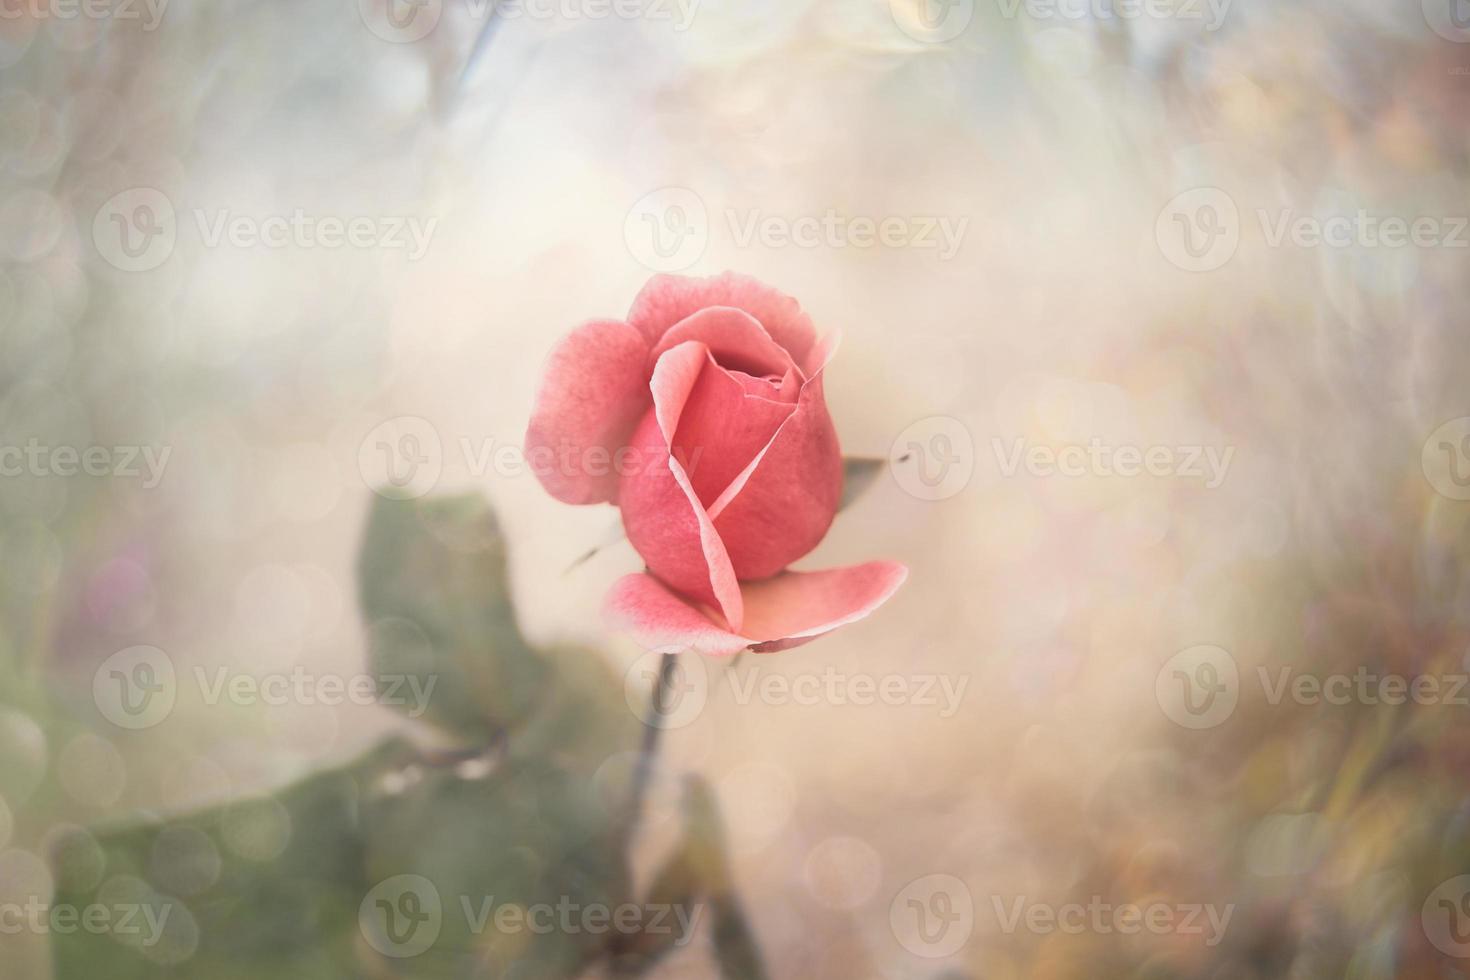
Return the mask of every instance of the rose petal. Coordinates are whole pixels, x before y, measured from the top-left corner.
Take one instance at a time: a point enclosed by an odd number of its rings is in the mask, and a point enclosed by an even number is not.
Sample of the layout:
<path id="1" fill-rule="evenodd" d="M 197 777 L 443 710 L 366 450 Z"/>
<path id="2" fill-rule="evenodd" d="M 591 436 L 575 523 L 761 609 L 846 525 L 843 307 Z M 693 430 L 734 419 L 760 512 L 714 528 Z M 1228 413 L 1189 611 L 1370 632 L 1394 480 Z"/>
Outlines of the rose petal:
<path id="1" fill-rule="evenodd" d="M 627 320 L 643 333 L 650 346 L 655 345 L 670 328 L 700 310 L 720 306 L 744 310 L 758 320 L 773 340 L 790 354 L 791 358 L 809 375 L 815 372 L 815 366 L 808 370 L 807 359 L 817 339 L 817 332 L 810 318 L 795 299 L 748 276 L 728 272 L 711 278 L 695 278 L 658 274 L 647 283 L 636 299 Z"/>
<path id="2" fill-rule="evenodd" d="M 635 642 L 646 649 L 665 652 L 690 651 L 714 655 L 728 655 L 749 647 L 753 641 L 723 629 L 652 575 L 639 573 L 625 576 L 613 585 L 605 601 L 604 609 L 606 617 L 619 628 L 630 633 Z"/>
<path id="3" fill-rule="evenodd" d="M 700 341 L 708 346 L 716 359 L 722 366 L 757 376 L 782 376 L 796 367 L 788 352 L 773 340 L 759 321 L 745 311 L 729 307 L 712 307 L 698 311 L 671 327 L 652 348 L 650 360 L 655 361 L 666 351 L 679 344 L 690 341 Z"/>
<path id="4" fill-rule="evenodd" d="M 655 575 L 681 593 L 720 609 L 730 627 L 739 630 L 743 615 L 739 587 L 724 546 L 693 487 L 684 462 L 671 449 L 679 423 L 704 368 L 711 363 L 705 345 L 691 341 L 666 353 L 659 361 L 649 384 L 654 405 L 635 431 L 630 443 L 637 466 L 628 467 L 619 489 L 619 503 L 627 537 Z"/>
<path id="5" fill-rule="evenodd" d="M 743 633 L 760 639 L 755 652 L 773 652 L 801 645 L 840 627 L 864 618 L 888 600 L 906 580 L 909 570 L 899 562 L 873 561 L 864 564 L 811 572 L 787 572 L 765 581 L 743 584 L 742 591 L 746 613 Z"/>
<path id="6" fill-rule="evenodd" d="M 723 542 L 737 578 L 744 580 L 770 577 L 811 551 L 824 537 L 836 513 L 842 492 L 843 468 L 838 439 L 824 400 L 820 375 L 803 387 L 796 410 L 789 416 L 764 449 L 729 484 L 709 508 L 709 514 Z"/>
<path id="7" fill-rule="evenodd" d="M 557 499 L 569 504 L 588 504 L 616 500 L 619 476 L 611 461 L 647 409 L 649 398 L 646 383 L 648 346 L 639 332 L 624 322 L 605 320 L 588 322 L 568 335 L 552 350 L 534 406 L 525 440 L 526 456 L 544 487 Z"/>
<path id="8" fill-rule="evenodd" d="M 727 370 L 728 374 L 737 381 L 748 396 L 794 405 L 798 399 L 801 383 L 793 367 L 780 378 L 773 376 L 756 377 L 737 370 Z"/>
<path id="9" fill-rule="evenodd" d="M 746 611 L 745 627 L 738 632 L 726 631 L 648 574 L 629 575 L 618 581 L 608 595 L 605 607 L 608 616 L 620 628 L 628 631 L 639 645 L 651 650 L 684 650 L 724 656 L 748 648 L 760 653 L 793 648 L 867 616 L 892 596 L 907 578 L 907 569 L 897 562 L 877 561 L 854 566 L 813 572 L 788 572 L 766 581 L 742 585 Z"/>
<path id="10" fill-rule="evenodd" d="M 684 464 L 697 497 L 707 509 L 737 476 L 765 450 L 781 425 L 796 409 L 797 405 L 748 394 L 744 383 L 715 362 L 712 356 L 704 366 L 684 406 L 674 438 L 675 456 Z M 768 383 L 761 381 L 767 390 L 772 389 Z"/>

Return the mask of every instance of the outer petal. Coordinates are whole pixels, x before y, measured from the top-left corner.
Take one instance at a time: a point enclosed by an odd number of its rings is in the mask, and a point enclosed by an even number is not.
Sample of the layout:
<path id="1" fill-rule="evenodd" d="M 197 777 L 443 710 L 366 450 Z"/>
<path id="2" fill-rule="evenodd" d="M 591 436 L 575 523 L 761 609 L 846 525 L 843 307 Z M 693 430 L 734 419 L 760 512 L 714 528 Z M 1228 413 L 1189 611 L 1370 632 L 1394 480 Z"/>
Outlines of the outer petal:
<path id="1" fill-rule="evenodd" d="M 742 590 L 747 606 L 744 632 L 761 640 L 753 649 L 757 652 L 773 652 L 801 645 L 842 626 L 863 619 L 889 599 L 907 579 L 908 570 L 904 565 L 891 561 L 873 561 L 858 565 L 813 572 L 788 572 L 763 582 L 747 583 Z"/>
<path id="2" fill-rule="evenodd" d="M 804 386 L 796 409 L 772 438 L 768 446 L 724 489 L 708 510 L 739 580 L 768 578 L 811 551 L 824 537 L 836 513 L 842 492 L 843 468 L 838 439 L 824 400 L 820 375 Z"/>
<path id="3" fill-rule="evenodd" d="M 788 572 L 763 582 L 743 585 L 747 613 L 744 629 L 737 633 L 721 628 L 650 575 L 630 575 L 618 581 L 609 594 L 605 606 L 608 617 L 647 650 L 684 650 L 721 655 L 749 648 L 757 652 L 773 652 L 799 646 L 844 625 L 862 619 L 890 598 L 907 578 L 907 569 L 897 562 L 877 561 L 849 567 L 813 572 Z"/>
<path id="4" fill-rule="evenodd" d="M 728 272 L 705 279 L 658 274 L 648 282 L 635 300 L 628 318 L 629 323 L 642 332 L 651 347 L 676 324 L 700 310 L 715 306 L 733 307 L 751 314 L 808 375 L 815 373 L 815 367 L 807 371 L 808 356 L 817 340 L 816 328 L 795 299 L 750 277 Z"/>
<path id="5" fill-rule="evenodd" d="M 614 584 L 605 601 L 604 610 L 606 617 L 620 629 L 629 632 L 637 643 L 646 649 L 665 652 L 690 651 L 715 655 L 728 655 L 749 647 L 753 641 L 722 628 L 650 574 L 627 575 Z"/>
<path id="6" fill-rule="evenodd" d="M 553 349 L 535 402 L 525 440 L 526 456 L 546 490 L 559 500 L 572 504 L 589 504 L 616 500 L 619 477 L 611 461 L 648 408 L 647 367 L 648 345 L 639 332 L 621 321 L 602 320 L 586 323 L 567 336 Z"/>
<path id="7" fill-rule="evenodd" d="M 647 462 L 626 472 L 621 483 L 619 504 L 627 536 L 654 574 L 681 593 L 720 610 L 731 628 L 740 629 L 743 613 L 738 583 L 724 546 L 694 488 L 680 454 L 671 452 L 674 436 L 703 370 L 710 365 L 708 349 L 702 343 L 688 342 L 666 353 L 659 361 L 650 384 L 654 405 L 639 425 L 630 442 L 636 460 Z"/>

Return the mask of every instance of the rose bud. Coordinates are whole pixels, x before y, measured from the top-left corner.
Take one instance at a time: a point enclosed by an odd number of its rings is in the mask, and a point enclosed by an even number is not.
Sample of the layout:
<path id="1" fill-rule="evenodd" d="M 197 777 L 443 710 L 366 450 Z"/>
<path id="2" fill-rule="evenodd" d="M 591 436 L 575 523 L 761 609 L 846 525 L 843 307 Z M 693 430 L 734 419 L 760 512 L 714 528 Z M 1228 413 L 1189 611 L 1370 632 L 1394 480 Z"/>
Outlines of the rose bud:
<path id="1" fill-rule="evenodd" d="M 729 654 L 745 649 L 767 652 L 794 647 L 865 616 L 893 595 L 908 574 L 905 566 L 888 560 L 807 573 L 786 570 L 824 539 L 842 495 L 843 465 L 839 442 L 823 396 L 822 374 L 837 345 L 835 333 L 822 338 L 795 300 L 749 277 L 729 273 L 708 279 L 656 275 L 637 297 L 626 321 L 594 320 L 575 330 L 553 350 L 525 439 L 528 458 L 553 462 L 534 467 L 545 488 L 569 504 L 615 503 L 629 540 L 647 564 L 647 573 L 623 577 L 608 594 L 608 614 L 647 649 Z"/>

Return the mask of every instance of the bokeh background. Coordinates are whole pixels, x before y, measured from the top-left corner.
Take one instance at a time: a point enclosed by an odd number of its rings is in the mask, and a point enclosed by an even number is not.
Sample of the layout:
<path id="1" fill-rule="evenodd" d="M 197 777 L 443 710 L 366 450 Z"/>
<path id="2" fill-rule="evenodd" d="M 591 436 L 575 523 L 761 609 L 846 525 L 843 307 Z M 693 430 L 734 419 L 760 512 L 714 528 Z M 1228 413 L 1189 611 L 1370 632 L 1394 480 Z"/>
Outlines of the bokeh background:
<path id="1" fill-rule="evenodd" d="M 242 862 L 256 881 L 291 872 L 303 843 L 351 836 L 307 827 L 285 788 L 363 757 L 388 738 L 435 746 L 442 737 L 380 704 L 208 699 L 191 676 L 361 675 L 377 628 L 359 609 L 358 554 L 387 467 L 415 465 L 406 496 L 475 493 L 491 501 L 504 537 L 453 548 L 509 555 L 508 591 L 528 647 L 487 642 L 485 664 L 554 647 L 601 684 L 637 735 L 642 653 L 600 623 L 601 594 L 638 563 L 608 508 L 569 509 L 552 501 L 515 457 L 545 353 L 580 320 L 621 315 L 652 272 L 742 270 L 797 296 L 821 327 L 844 332 L 826 391 L 846 451 L 892 461 L 804 566 L 894 557 L 912 569 L 906 587 L 875 616 L 796 652 L 690 667 L 701 706 L 663 732 L 647 817 L 628 850 L 634 888 L 643 888 L 679 836 L 681 779 L 702 777 L 722 812 L 730 878 L 770 976 L 795 978 L 1456 977 L 1470 973 L 1470 778 L 1466 546 L 1470 491 L 1467 180 L 1470 14 L 1460 0 L 1110 4 L 797 0 L 507 8 L 495 16 L 462 0 L 142 3 L 76 8 L 58 0 L 2 0 L 0 26 L 0 445 L 108 449 L 102 474 L 26 462 L 0 480 L 0 901 L 172 896 L 193 917 L 121 975 L 210 976 L 211 909 Z M 310 924 L 293 976 L 529 976 L 502 947 L 456 962 L 378 957 L 357 938 L 351 914 Z M 142 646 L 162 651 L 179 676 L 173 710 L 142 729 L 117 724 L 94 683 L 115 654 Z M 1166 471 L 1129 477 L 1090 463 L 1073 475 L 1007 462 L 1018 440 L 1026 447 L 1169 447 Z M 505 826 L 432 805 L 383 840 L 408 850 L 420 836 L 469 864 Z M 278 975 L 251 959 L 279 944 L 268 892 L 227 907 L 240 932 L 233 977 Z M 1360 230 L 1333 244 L 1278 227 L 1357 215 L 1431 221 L 1422 240 L 1393 246 Z M 65 978 L 48 929 L 0 933 L 0 978 Z M 1161 906 L 1173 924 L 1140 929 L 1108 912 L 1073 930 L 1011 918 L 1017 905 L 1063 915 L 1070 904 Z M 247 799 L 254 823 L 204 818 L 128 863 L 106 845 L 112 829 L 236 812 Z M 539 828 L 582 819 L 535 783 L 503 778 L 490 793 Z M 297 230 L 263 243 L 249 235 L 295 217 L 367 222 L 364 240 L 334 247 Z M 718 976 L 708 930 L 659 964 L 657 976 Z M 1367 673 L 1346 697 L 1270 696 L 1283 675 L 1315 682 Z M 814 700 L 748 692 L 753 680 L 835 677 Z M 1438 694 L 1392 705 L 1383 678 L 1433 678 Z M 795 244 L 780 232 L 830 212 L 843 233 Z M 853 220 L 895 220 L 893 243 L 853 243 Z M 1190 446 L 1229 462 L 1217 481 L 1183 464 Z M 867 681 L 904 686 L 892 703 L 853 703 Z M 964 229 L 951 251 L 921 230 Z M 598 786 L 628 774 L 592 759 Z M 568 862 L 595 879 L 604 854 Z"/>

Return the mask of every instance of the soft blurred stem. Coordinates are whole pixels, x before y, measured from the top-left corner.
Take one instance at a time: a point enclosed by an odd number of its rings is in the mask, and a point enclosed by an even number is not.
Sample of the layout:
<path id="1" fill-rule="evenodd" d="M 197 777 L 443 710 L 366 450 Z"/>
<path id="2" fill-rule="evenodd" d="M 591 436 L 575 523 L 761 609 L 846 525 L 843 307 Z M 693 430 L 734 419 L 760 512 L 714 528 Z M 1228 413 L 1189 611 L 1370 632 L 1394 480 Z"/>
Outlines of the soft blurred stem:
<path id="1" fill-rule="evenodd" d="M 651 694 L 651 716 L 656 721 L 646 722 L 633 782 L 630 811 L 630 828 L 635 834 L 642 817 L 642 811 L 659 745 L 667 698 L 677 663 L 677 653 L 663 653 L 658 675 Z"/>

